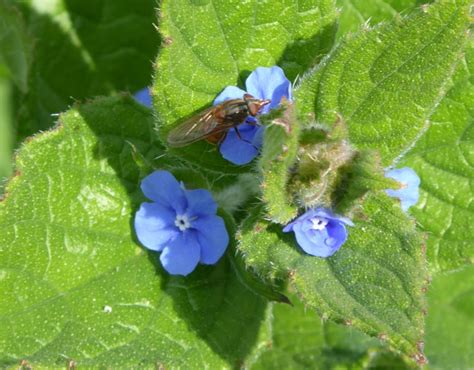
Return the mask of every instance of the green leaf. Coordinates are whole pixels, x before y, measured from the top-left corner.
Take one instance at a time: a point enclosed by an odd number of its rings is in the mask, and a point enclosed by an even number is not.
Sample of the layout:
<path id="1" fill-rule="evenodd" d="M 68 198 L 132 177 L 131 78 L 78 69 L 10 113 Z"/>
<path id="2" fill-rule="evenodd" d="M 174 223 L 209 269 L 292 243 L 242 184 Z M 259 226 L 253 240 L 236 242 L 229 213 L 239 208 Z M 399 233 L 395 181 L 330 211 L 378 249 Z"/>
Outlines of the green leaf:
<path id="1" fill-rule="evenodd" d="M 432 271 L 456 269 L 465 264 L 472 264 L 474 260 L 474 213 L 473 194 L 474 172 L 474 42 L 473 40 L 466 52 L 465 57 L 460 63 L 457 72 L 449 89 L 430 119 L 430 126 L 425 134 L 398 166 L 406 165 L 415 169 L 421 178 L 421 197 L 417 206 L 411 208 L 411 213 L 415 215 L 422 229 L 428 232 L 427 253 Z"/>
<path id="2" fill-rule="evenodd" d="M 13 126 L 13 122 L 11 102 L 11 83 L 7 79 L 0 77 L 0 194 L 3 193 L 4 178 L 8 177 L 11 173 L 12 169 L 13 141 L 13 134 L 12 130 Z"/>
<path id="3" fill-rule="evenodd" d="M 139 0 L 131 2 L 126 0 L 102 0 L 87 2 L 72 0 L 54 0 L 46 2 L 29 0 L 23 3 L 22 9 L 27 21 L 30 33 L 35 36 L 35 44 L 34 61 L 29 82 L 30 93 L 22 100 L 21 114 L 18 128 L 20 139 L 51 126 L 56 118 L 52 115 L 66 110 L 74 101 L 102 94 L 109 94 L 114 91 L 127 90 L 133 92 L 151 84 L 152 61 L 156 54 L 160 40 L 159 35 L 153 25 L 156 21 L 155 0 Z"/>
<path id="4" fill-rule="evenodd" d="M 6 1 L 0 0 L 0 76 L 5 75 L 9 77 L 13 80 L 20 90 L 25 91 L 27 87 L 27 81 L 31 50 L 31 39 L 27 31 L 23 20 L 19 11 L 13 7 L 8 5 Z"/>
<path id="5" fill-rule="evenodd" d="M 290 306 L 278 304 L 273 304 L 273 337 L 271 349 L 262 354 L 253 366 L 251 370 L 260 369 L 355 369 L 382 368 L 383 360 L 387 363 L 385 368 L 408 369 L 408 364 L 403 363 L 402 359 L 384 348 L 381 340 L 369 337 L 349 326 L 345 326 L 322 320 L 313 312 L 306 310 L 303 304 L 295 299 L 291 300 L 295 302 L 295 306 Z"/>
<path id="6" fill-rule="evenodd" d="M 352 144 L 361 149 L 376 149 L 380 152 L 383 166 L 387 166 L 404 151 L 408 150 L 426 129 L 426 121 L 443 95 L 445 85 L 453 71 L 467 38 L 467 30 L 469 23 L 467 0 L 457 1 L 439 1 L 433 5 L 424 7 L 410 16 L 370 30 L 365 30 L 344 40 L 318 68 L 315 73 L 306 77 L 297 92 L 296 100 L 303 103 L 299 108 L 301 118 L 330 124 L 336 121 L 338 113 L 349 127 L 349 137 Z"/>
<path id="7" fill-rule="evenodd" d="M 252 369 L 296 369 L 300 368 L 313 369 L 321 363 L 323 358 L 322 352 L 325 342 L 322 322 L 313 312 L 305 310 L 303 304 L 296 299 L 293 299 L 295 306 L 291 306 L 279 304 L 273 304 L 273 323 L 272 327 L 273 331 L 271 348 L 268 351 L 264 352 L 255 364 L 253 364 Z"/>
<path id="8" fill-rule="evenodd" d="M 133 92 L 151 84 L 152 65 L 151 61 L 156 55 L 159 43 L 159 34 L 153 26 L 156 22 L 157 4 L 156 0 L 135 0 L 131 2 L 127 0 L 102 0 L 89 3 L 81 0 L 65 0 L 66 7 L 74 29 L 81 43 L 81 47 L 86 51 L 94 63 L 94 67 L 100 76 L 109 82 L 115 90 L 127 90 Z"/>
<path id="9" fill-rule="evenodd" d="M 293 233 L 282 233 L 281 226 L 272 225 L 265 221 L 257 221 L 257 216 L 248 219 L 239 234 L 239 249 L 245 257 L 246 264 L 254 269 L 261 277 L 271 280 L 287 278 L 305 304 L 314 309 L 322 316 L 338 322 L 345 322 L 373 336 L 382 336 L 396 349 L 402 351 L 405 355 L 423 360 L 418 346 L 423 334 L 423 316 L 424 302 L 422 290 L 425 277 L 425 262 L 420 238 L 413 223 L 401 211 L 398 204 L 381 193 L 380 195 L 370 194 L 359 208 L 358 214 L 353 215 L 354 227 L 349 228 L 349 239 L 334 256 L 324 259 L 304 254 L 295 241 Z"/>
<path id="10" fill-rule="evenodd" d="M 243 89 L 245 79 L 255 67 L 279 65 L 284 69 L 288 78 L 292 80 L 317 63 L 321 56 L 330 49 L 334 39 L 336 10 L 333 0 L 314 0 L 302 2 L 272 0 L 265 2 L 253 0 L 245 2 L 238 0 L 203 0 L 199 1 L 165 0 L 161 5 L 160 31 L 166 44 L 161 50 L 157 60 L 157 72 L 153 89 L 154 96 L 154 106 L 159 114 L 161 135 L 164 139 L 170 129 L 181 121 L 210 105 L 219 92 L 229 85 L 238 85 Z M 215 149 L 202 141 L 175 152 L 189 160 L 222 172 L 238 172 L 249 168 L 232 166 L 217 154 Z"/>
<path id="11" fill-rule="evenodd" d="M 470 369 L 474 363 L 474 266 L 467 266 L 463 269 L 449 274 L 438 274 L 434 278 L 428 294 L 429 312 L 426 322 L 426 351 L 431 369 Z"/>
<path id="12" fill-rule="evenodd" d="M 337 4 L 341 9 L 341 14 L 339 18 L 339 24 L 337 36 L 339 38 L 348 33 L 358 31 L 361 27 L 363 25 L 367 23 L 374 25 L 384 21 L 388 21 L 397 16 L 401 12 L 405 13 L 410 10 L 419 5 L 431 2 L 427 0 L 337 0 Z"/>
<path id="13" fill-rule="evenodd" d="M 133 228 L 134 211 L 143 199 L 138 187 L 140 170 L 136 164 L 131 145 L 155 166 L 166 166 L 165 162 L 155 160 L 163 152 L 153 134 L 153 119 L 151 111 L 134 102 L 130 97 L 98 99 L 90 104 L 76 107 L 60 116 L 58 128 L 36 137 L 21 148 L 17 158 L 18 175 L 8 184 L 6 198 L 0 204 L 0 362 L 3 366 L 16 364 L 25 359 L 33 367 L 62 367 L 71 359 L 80 367 L 106 367 L 225 368 L 242 364 L 256 356 L 267 343 L 266 302 L 245 287 L 234 272 L 228 259 L 223 258 L 217 266 L 201 266 L 187 278 L 168 276 L 159 265 L 156 253 L 146 251 L 136 243 Z"/>

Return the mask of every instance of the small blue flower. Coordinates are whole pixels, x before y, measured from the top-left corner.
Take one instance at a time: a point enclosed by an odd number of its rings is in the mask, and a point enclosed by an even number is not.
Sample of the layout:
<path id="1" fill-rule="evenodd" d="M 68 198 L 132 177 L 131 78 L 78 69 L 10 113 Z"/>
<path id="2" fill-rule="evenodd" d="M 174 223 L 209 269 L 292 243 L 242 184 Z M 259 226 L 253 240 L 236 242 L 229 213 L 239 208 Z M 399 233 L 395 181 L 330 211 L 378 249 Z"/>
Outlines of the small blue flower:
<path id="1" fill-rule="evenodd" d="M 135 216 L 135 231 L 140 242 L 147 248 L 151 250 L 161 252 L 160 260 L 165 270 L 174 275 L 186 275 L 192 272 L 198 263 L 207 264 L 215 264 L 223 256 L 229 241 L 229 237 L 223 219 L 216 215 L 217 205 L 213 199 L 210 192 L 204 189 L 188 190 L 174 178 L 172 174 L 166 171 L 158 170 L 144 178 L 141 184 L 141 188 L 146 197 L 152 200 L 152 203 L 143 203 Z"/>
<path id="2" fill-rule="evenodd" d="M 385 177 L 391 178 L 401 183 L 401 188 L 397 190 L 387 189 L 386 192 L 389 196 L 399 198 L 401 203 L 402 210 L 406 212 L 409 208 L 417 203 L 419 199 L 419 191 L 420 179 L 414 170 L 408 167 L 405 167 L 401 169 L 396 169 L 390 170 L 385 172 Z"/>
<path id="3" fill-rule="evenodd" d="M 329 210 L 324 208 L 317 208 L 308 211 L 286 226 L 282 231 L 287 232 L 293 231 L 295 235 L 298 244 L 305 252 L 311 255 L 321 257 L 328 257 L 332 255 L 344 244 L 347 239 L 347 231 L 345 225 L 354 226 L 351 220 L 334 214 Z"/>
<path id="4" fill-rule="evenodd" d="M 151 97 L 149 88 L 148 87 L 141 90 L 140 90 L 134 94 L 134 97 L 136 101 L 146 106 L 151 108 L 152 106 L 152 99 Z"/>
<path id="5" fill-rule="evenodd" d="M 280 67 L 276 66 L 272 67 L 258 67 L 249 75 L 246 81 L 247 92 L 235 86 L 228 86 L 218 95 L 214 101 L 214 106 L 230 99 L 242 99 L 246 92 L 259 99 L 270 99 L 271 103 L 262 108 L 261 114 L 265 114 L 279 105 L 283 97 L 289 100 L 292 100 L 292 88 L 291 84 Z M 263 127 L 259 125 L 255 118 L 249 116 L 244 123 L 238 126 L 238 130 L 243 140 L 238 137 L 235 129 L 230 129 L 220 147 L 220 151 L 225 159 L 235 164 L 240 165 L 247 164 L 257 156 L 259 149 L 262 144 L 263 132 Z"/>

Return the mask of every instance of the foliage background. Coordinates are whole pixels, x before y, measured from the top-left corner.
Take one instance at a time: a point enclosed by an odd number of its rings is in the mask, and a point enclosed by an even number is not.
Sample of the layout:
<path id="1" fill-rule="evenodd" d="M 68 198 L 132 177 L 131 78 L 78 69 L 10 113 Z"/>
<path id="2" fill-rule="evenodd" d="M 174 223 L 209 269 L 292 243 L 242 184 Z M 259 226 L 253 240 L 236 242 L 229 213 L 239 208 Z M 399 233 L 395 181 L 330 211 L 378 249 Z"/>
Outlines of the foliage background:
<path id="1" fill-rule="evenodd" d="M 64 366 L 73 360 L 79 366 L 157 366 L 193 368 L 235 367 L 272 368 L 321 368 L 416 367 L 412 357 L 424 350 L 432 369 L 464 369 L 474 366 L 473 216 L 474 140 L 473 42 L 468 33 L 467 1 L 441 0 L 429 7 L 416 0 L 333 0 L 298 1 L 240 2 L 209 0 L 179 1 L 73 0 L 0 0 L 0 177 L 10 179 L 0 206 L 0 364 L 14 368 L 23 360 L 34 367 Z M 382 197 L 375 178 L 362 177 L 355 185 L 375 191 L 360 207 L 370 219 L 356 218 L 363 226 L 352 231 L 348 246 L 328 262 L 302 256 L 262 221 L 246 220 L 244 228 L 238 225 L 245 211 L 234 211 L 256 194 L 249 172 L 262 173 L 271 190 L 279 188 L 266 173 L 287 168 L 272 168 L 272 151 L 253 166 L 233 167 L 218 158 L 214 149 L 202 143 L 179 152 L 167 150 L 160 141 L 172 125 L 208 105 L 223 86 L 240 84 L 256 65 L 281 65 L 291 80 L 297 79 L 298 116 L 302 125 L 315 119 L 330 126 L 335 120 L 334 111 L 344 115 L 351 141 L 361 150 L 379 149 L 380 158 L 371 165 L 378 170 L 395 162 L 415 168 L 422 178 L 422 198 L 412 211 L 416 224 L 398 211 L 395 204 Z M 228 226 L 240 233 L 227 256 L 215 267 L 202 267 L 189 278 L 170 277 L 163 272 L 154 255 L 139 248 L 129 224 L 142 197 L 138 189 L 140 179 L 153 168 L 168 168 L 193 185 L 210 187 L 226 215 Z M 154 111 L 137 105 L 126 93 L 153 85 Z M 295 306 L 269 302 L 265 299 L 282 300 L 280 283 L 290 270 L 293 278 L 285 291 Z M 268 219 L 282 216 L 271 211 L 285 205 L 284 194 L 269 193 L 267 199 L 283 202 L 261 209 Z M 265 142 L 264 155 L 276 140 L 288 140 L 277 133 Z"/>

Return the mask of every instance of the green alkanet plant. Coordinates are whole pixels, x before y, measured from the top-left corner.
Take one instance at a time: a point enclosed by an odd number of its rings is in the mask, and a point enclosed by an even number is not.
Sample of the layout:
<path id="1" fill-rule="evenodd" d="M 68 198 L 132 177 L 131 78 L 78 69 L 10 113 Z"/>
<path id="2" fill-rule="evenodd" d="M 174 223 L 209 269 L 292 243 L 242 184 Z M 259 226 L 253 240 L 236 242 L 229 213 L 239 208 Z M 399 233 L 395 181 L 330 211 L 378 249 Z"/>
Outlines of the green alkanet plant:
<path id="1" fill-rule="evenodd" d="M 244 2 L 164 0 L 82 2 L 74 0 L 20 2 L 5 0 L 0 2 L 0 170 L 14 166 L 13 176 L 6 182 L 0 204 L 0 361 L 2 367 L 49 368 L 319 368 L 417 368 L 429 361 L 432 368 L 472 368 L 472 349 L 473 327 L 469 300 L 474 270 L 472 212 L 474 96 L 472 76 L 474 69 L 471 4 L 468 0 L 372 0 L 356 1 L 337 0 Z M 212 112 L 216 97 L 226 91 L 235 92 L 223 98 L 241 98 L 244 91 L 265 100 L 252 125 L 243 117 L 246 101 L 237 101 L 238 122 L 227 116 L 227 128 L 237 126 L 241 137 L 233 129 L 219 146 L 205 140 L 221 120 L 208 120 L 202 139 L 180 148 L 168 146 L 168 134 L 185 121 L 203 125 L 202 112 Z M 9 150 L 20 142 L 13 164 Z"/>

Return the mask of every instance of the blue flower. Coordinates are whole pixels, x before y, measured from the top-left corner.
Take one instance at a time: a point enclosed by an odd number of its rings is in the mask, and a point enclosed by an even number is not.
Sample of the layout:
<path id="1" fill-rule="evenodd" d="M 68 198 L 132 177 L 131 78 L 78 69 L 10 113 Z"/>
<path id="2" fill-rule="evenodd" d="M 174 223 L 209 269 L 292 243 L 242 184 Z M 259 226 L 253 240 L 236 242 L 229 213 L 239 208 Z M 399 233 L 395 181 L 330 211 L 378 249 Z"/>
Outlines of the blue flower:
<path id="1" fill-rule="evenodd" d="M 259 99 L 268 99 L 272 102 L 262 108 L 261 114 L 269 113 L 268 112 L 279 105 L 283 97 L 291 101 L 292 97 L 292 88 L 291 84 L 280 67 L 276 66 L 272 67 L 258 67 L 249 75 L 246 81 L 247 92 L 235 86 L 228 86 L 218 95 L 214 101 L 214 106 L 230 99 L 242 99 L 246 92 Z M 237 128 L 243 139 L 239 139 L 235 129 L 230 129 L 220 147 L 220 151 L 225 159 L 235 164 L 240 165 L 247 164 L 256 157 L 262 144 L 263 132 L 263 127 L 259 125 L 256 119 L 252 117 L 248 117 L 246 121 Z"/>
<path id="2" fill-rule="evenodd" d="M 334 214 L 329 210 L 324 208 L 317 208 L 308 211 L 286 226 L 282 231 L 287 232 L 293 231 L 295 235 L 298 244 L 305 252 L 311 255 L 321 257 L 328 257 L 332 255 L 344 244 L 347 239 L 347 234 L 346 225 L 354 226 L 351 220 Z"/>
<path id="3" fill-rule="evenodd" d="M 151 97 L 149 88 L 147 87 L 135 93 L 134 96 L 135 100 L 140 103 L 146 106 L 151 108 L 152 106 L 152 99 Z"/>
<path id="4" fill-rule="evenodd" d="M 140 242 L 147 248 L 151 250 L 161 252 L 160 260 L 165 270 L 174 275 L 186 275 L 193 271 L 198 263 L 207 264 L 214 264 L 223 256 L 229 241 L 229 237 L 223 219 L 216 215 L 217 205 L 213 199 L 210 192 L 204 189 L 188 190 L 174 178 L 172 174 L 166 171 L 158 170 L 144 178 L 141 184 L 141 188 L 146 197 L 152 200 L 152 203 L 142 203 L 135 217 L 135 231 Z"/>
<path id="5" fill-rule="evenodd" d="M 405 167 L 401 169 L 396 169 L 390 170 L 385 172 L 385 177 L 391 178 L 401 183 L 401 188 L 397 190 L 387 189 L 386 192 L 389 196 L 399 198 L 401 203 L 402 210 L 406 212 L 409 208 L 417 203 L 419 198 L 419 191 L 420 179 L 414 170 L 408 167 Z"/>

